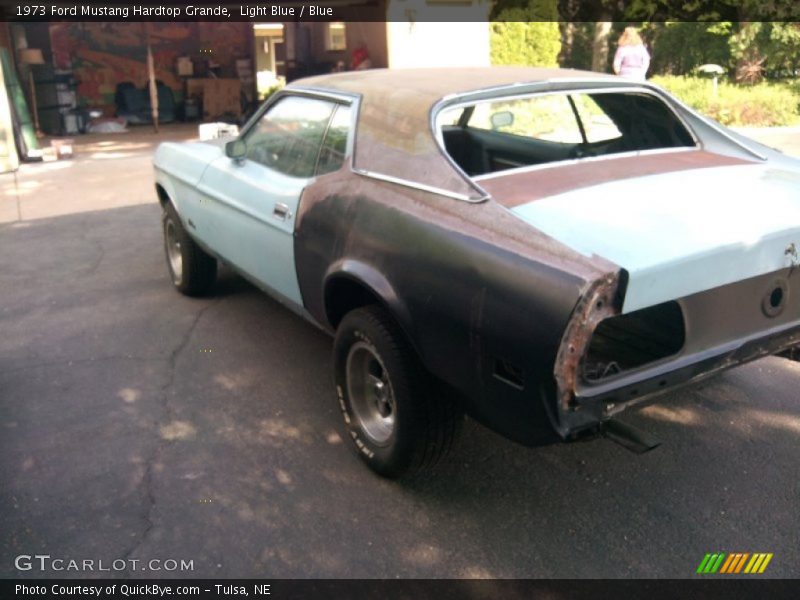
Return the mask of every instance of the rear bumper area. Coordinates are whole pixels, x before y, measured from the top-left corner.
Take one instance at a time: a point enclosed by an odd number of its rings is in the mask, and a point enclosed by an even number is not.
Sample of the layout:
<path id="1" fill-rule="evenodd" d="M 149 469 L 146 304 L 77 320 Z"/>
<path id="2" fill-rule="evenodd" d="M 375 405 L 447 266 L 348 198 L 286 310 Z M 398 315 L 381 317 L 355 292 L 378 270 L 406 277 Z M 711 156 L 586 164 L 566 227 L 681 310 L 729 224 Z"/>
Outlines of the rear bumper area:
<path id="1" fill-rule="evenodd" d="M 600 420 L 609 418 L 632 405 L 649 400 L 657 395 L 680 386 L 700 381 L 722 371 L 787 349 L 800 343 L 800 322 L 792 327 L 772 332 L 764 336 L 742 342 L 732 347 L 724 348 L 720 354 L 718 348 L 705 354 L 684 357 L 630 375 L 621 386 L 619 380 L 613 384 L 596 386 L 575 397 L 577 412 L 585 412 Z"/>
<path id="2" fill-rule="evenodd" d="M 610 309 L 607 303 L 582 302 L 583 313 L 576 312 L 562 342 L 562 358 L 557 361 L 555 375 L 559 385 L 557 430 L 564 439 L 598 425 L 631 405 L 646 401 L 661 393 L 702 379 L 726 369 L 800 345 L 800 271 L 785 269 L 716 288 L 632 313 L 623 313 Z"/>

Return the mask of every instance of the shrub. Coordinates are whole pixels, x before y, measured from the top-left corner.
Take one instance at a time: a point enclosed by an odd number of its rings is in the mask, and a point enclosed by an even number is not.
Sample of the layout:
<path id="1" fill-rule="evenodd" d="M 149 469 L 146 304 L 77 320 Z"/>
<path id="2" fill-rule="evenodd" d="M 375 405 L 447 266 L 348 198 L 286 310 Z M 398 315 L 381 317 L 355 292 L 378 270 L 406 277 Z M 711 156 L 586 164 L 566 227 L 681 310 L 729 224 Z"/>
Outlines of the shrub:
<path id="1" fill-rule="evenodd" d="M 649 72 L 679 75 L 689 73 L 698 66 L 709 63 L 727 65 L 731 62 L 731 53 L 728 43 L 730 24 L 701 22 L 671 22 L 667 23 L 647 23 L 646 30 L 650 37 L 652 60 Z"/>
<path id="2" fill-rule="evenodd" d="M 714 97 L 711 78 L 671 76 L 655 76 L 650 81 L 659 85 L 693 108 L 725 125 L 742 126 L 776 126 L 791 125 L 800 121 L 800 109 L 797 83 L 762 83 L 755 85 L 739 85 L 720 80 L 718 86 L 718 94 Z"/>
<path id="3" fill-rule="evenodd" d="M 497 65 L 557 66 L 557 59 L 561 49 L 561 36 L 559 26 L 555 19 L 548 21 L 542 21 L 548 10 L 555 10 L 555 3 L 550 0 L 531 0 L 525 7 L 519 8 L 515 7 L 502 9 L 495 15 L 497 20 L 491 23 L 491 63 Z"/>

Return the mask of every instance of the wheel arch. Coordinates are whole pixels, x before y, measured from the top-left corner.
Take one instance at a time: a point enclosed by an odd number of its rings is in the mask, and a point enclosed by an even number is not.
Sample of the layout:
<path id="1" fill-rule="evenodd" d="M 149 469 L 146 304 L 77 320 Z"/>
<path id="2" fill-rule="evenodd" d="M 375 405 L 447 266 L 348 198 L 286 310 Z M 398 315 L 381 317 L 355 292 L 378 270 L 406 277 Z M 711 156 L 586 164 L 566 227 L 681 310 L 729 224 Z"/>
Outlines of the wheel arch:
<path id="1" fill-rule="evenodd" d="M 179 209 L 177 205 L 178 201 L 174 183 L 166 173 L 156 168 L 155 171 L 155 189 L 158 200 L 163 209 L 168 203 L 173 205 L 176 210 Z"/>
<path id="2" fill-rule="evenodd" d="M 173 185 L 167 178 L 158 178 L 155 183 L 156 194 L 160 205 L 163 211 L 165 211 L 169 205 L 174 210 L 184 227 L 186 227 L 184 216 L 179 209 L 177 198 Z"/>
<path id="3" fill-rule="evenodd" d="M 156 183 L 155 186 L 156 192 L 160 205 L 164 208 L 167 204 L 172 202 L 171 197 L 164 187 L 161 183 Z"/>
<path id="4" fill-rule="evenodd" d="M 390 282 L 376 267 L 360 261 L 351 259 L 339 260 L 326 271 L 323 286 L 323 305 L 327 322 L 332 329 L 336 330 L 343 317 L 352 310 L 372 304 L 380 305 L 396 322 L 411 345 L 417 350 L 411 331 L 411 320 L 409 311 Z"/>

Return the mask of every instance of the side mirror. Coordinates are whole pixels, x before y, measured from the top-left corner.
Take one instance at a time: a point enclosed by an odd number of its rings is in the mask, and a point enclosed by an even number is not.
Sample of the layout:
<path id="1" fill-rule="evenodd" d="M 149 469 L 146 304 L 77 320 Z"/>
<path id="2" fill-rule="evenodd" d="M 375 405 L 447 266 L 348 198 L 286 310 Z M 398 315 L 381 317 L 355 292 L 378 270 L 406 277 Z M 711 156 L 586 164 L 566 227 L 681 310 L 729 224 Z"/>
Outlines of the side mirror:
<path id="1" fill-rule="evenodd" d="M 234 160 L 239 161 L 244 159 L 247 153 L 247 146 L 244 141 L 238 139 L 226 142 L 225 151 L 226 156 Z"/>
<path id="2" fill-rule="evenodd" d="M 501 111 L 491 115 L 490 119 L 493 130 L 498 130 L 503 127 L 507 127 L 512 125 L 514 121 L 514 115 L 509 111 Z"/>

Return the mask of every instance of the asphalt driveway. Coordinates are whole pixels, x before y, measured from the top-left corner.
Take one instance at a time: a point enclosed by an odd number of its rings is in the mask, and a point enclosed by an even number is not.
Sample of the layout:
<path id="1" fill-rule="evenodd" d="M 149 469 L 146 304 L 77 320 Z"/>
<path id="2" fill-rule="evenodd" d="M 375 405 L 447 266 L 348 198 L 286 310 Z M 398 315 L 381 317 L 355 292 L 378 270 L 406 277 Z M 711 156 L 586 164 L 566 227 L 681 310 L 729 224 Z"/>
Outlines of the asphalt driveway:
<path id="1" fill-rule="evenodd" d="M 346 445 L 331 382 L 331 339 L 225 270 L 215 297 L 191 300 L 176 293 L 169 282 L 161 247 L 160 210 L 153 198 L 149 163 L 156 137 L 143 133 L 119 141 L 89 140 L 72 162 L 25 166 L 17 175 L 0 177 L 0 576 L 379 577 L 691 577 L 706 552 L 773 552 L 765 577 L 800 577 L 800 400 L 800 363 L 769 357 L 722 375 L 698 387 L 671 394 L 656 405 L 629 413 L 623 418 L 664 441 L 657 450 L 638 456 L 607 440 L 535 449 L 519 447 L 469 421 L 454 453 L 428 477 L 405 483 L 386 482 L 369 473 Z M 37 553 L 68 560 L 125 561 L 123 570 L 107 572 L 19 571 L 14 558 Z M 141 570 L 152 559 L 193 561 L 191 572 Z M 163 135 L 188 138 L 192 131 L 174 128 Z"/>

